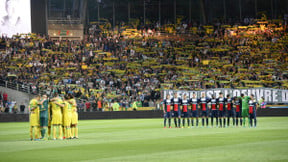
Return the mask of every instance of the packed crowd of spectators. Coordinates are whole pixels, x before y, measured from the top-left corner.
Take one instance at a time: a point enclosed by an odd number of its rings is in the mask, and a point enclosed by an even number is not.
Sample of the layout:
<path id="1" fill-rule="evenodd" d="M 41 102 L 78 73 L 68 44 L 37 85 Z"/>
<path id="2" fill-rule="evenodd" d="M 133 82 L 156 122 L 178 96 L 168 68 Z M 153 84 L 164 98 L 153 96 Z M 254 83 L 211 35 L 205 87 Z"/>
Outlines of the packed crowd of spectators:
<path id="1" fill-rule="evenodd" d="M 126 108 L 130 107 L 134 101 L 138 101 L 138 106 L 153 107 L 159 105 L 161 98 L 161 89 L 165 88 L 189 90 L 193 89 L 197 90 L 211 88 L 227 88 L 260 87 L 286 88 L 288 76 L 287 66 L 288 60 L 287 50 L 288 40 L 287 29 L 284 25 L 276 24 L 268 24 L 263 28 L 257 24 L 246 26 L 232 26 L 228 27 L 224 25 L 184 27 L 190 34 L 166 34 L 137 37 L 133 38 L 111 33 L 95 33 L 86 35 L 85 39 L 81 41 L 59 40 L 51 40 L 48 36 L 32 35 L 23 37 L 19 36 L 11 38 L 0 37 L 0 60 L 1 80 L 28 85 L 36 93 L 44 91 L 49 94 L 55 91 L 59 93 L 73 93 L 77 98 L 81 99 L 78 103 L 80 108 L 97 109 L 99 100 L 102 106 L 112 107 L 111 103 L 116 101 L 121 103 L 121 107 Z"/>

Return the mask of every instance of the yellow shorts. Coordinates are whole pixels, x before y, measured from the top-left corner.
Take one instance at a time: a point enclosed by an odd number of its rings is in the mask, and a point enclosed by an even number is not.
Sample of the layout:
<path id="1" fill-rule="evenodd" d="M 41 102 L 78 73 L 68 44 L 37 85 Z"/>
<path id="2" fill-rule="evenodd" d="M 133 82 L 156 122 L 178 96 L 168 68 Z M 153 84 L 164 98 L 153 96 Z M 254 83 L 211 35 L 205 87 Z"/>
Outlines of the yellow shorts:
<path id="1" fill-rule="evenodd" d="M 72 124 L 78 124 L 78 113 L 76 112 L 72 112 L 72 121 L 71 119 Z"/>
<path id="2" fill-rule="evenodd" d="M 62 114 L 60 113 L 54 113 L 56 114 L 52 114 L 52 118 L 51 125 L 55 125 L 62 124 Z"/>
<path id="3" fill-rule="evenodd" d="M 65 127 L 70 126 L 71 126 L 72 120 L 72 114 L 68 115 L 64 115 L 63 124 L 63 126 L 67 126 Z"/>
<path id="4" fill-rule="evenodd" d="M 39 126 L 39 116 L 36 114 L 30 114 L 30 126 Z"/>

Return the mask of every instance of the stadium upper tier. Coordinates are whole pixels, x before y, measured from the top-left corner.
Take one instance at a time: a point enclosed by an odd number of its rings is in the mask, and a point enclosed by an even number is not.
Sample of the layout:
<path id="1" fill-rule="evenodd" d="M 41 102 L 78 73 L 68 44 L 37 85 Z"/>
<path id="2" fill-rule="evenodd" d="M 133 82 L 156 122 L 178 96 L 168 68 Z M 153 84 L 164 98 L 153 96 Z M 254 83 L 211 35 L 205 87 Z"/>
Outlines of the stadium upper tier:
<path id="1" fill-rule="evenodd" d="M 187 35 L 181 35 L 165 34 L 161 36 L 151 34 L 150 36 L 144 37 L 138 35 L 133 38 L 110 33 L 90 34 L 84 41 L 72 41 L 64 40 L 53 41 L 48 38 L 38 36 L 33 34 L 25 38 L 17 37 L 0 39 L 1 45 L 1 79 L 8 80 L 18 83 L 22 83 L 34 85 L 40 90 L 52 91 L 55 87 L 63 91 L 81 90 L 83 95 L 94 92 L 107 97 L 126 96 L 134 100 L 144 93 L 150 99 L 158 99 L 160 95 L 160 88 L 185 89 L 230 88 L 261 87 L 269 87 L 287 89 L 288 85 L 288 56 L 287 52 L 288 38 L 286 27 L 278 24 L 270 24 L 263 26 L 255 24 L 248 26 L 225 26 L 211 27 L 207 26 L 189 27 L 193 34 Z"/>

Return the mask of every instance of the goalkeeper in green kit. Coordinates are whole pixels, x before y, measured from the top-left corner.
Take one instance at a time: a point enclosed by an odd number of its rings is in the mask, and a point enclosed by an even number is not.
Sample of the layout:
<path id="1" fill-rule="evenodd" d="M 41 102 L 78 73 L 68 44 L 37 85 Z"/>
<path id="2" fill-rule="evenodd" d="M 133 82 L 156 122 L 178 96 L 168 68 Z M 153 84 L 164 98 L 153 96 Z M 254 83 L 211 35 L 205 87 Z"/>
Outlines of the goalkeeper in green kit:
<path id="1" fill-rule="evenodd" d="M 248 116 L 249 114 L 249 107 L 248 103 L 250 99 L 250 97 L 248 96 L 244 96 L 244 94 L 241 94 L 242 106 L 242 115 L 241 113 L 243 120 L 243 125 L 241 126 L 245 127 L 246 121 L 246 116 L 248 119 L 249 120 Z"/>
<path id="2" fill-rule="evenodd" d="M 48 119 L 48 112 L 49 108 L 48 110 L 49 101 L 47 95 L 43 95 L 42 99 L 40 103 L 40 125 L 41 135 L 42 139 L 47 139 L 47 135 Z"/>

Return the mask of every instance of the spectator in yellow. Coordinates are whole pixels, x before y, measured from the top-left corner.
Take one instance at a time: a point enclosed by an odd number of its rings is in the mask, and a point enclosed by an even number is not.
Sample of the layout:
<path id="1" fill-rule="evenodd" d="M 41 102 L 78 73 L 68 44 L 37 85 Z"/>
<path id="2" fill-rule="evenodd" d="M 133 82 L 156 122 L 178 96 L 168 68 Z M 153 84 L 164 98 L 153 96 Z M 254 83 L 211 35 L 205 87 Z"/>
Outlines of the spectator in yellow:
<path id="1" fill-rule="evenodd" d="M 135 111 L 138 109 L 137 102 L 138 101 L 134 101 L 132 105 L 132 109 Z"/>
<path id="2" fill-rule="evenodd" d="M 119 103 L 115 100 L 115 101 L 112 106 L 113 111 L 119 111 L 119 107 L 120 107 Z"/>

